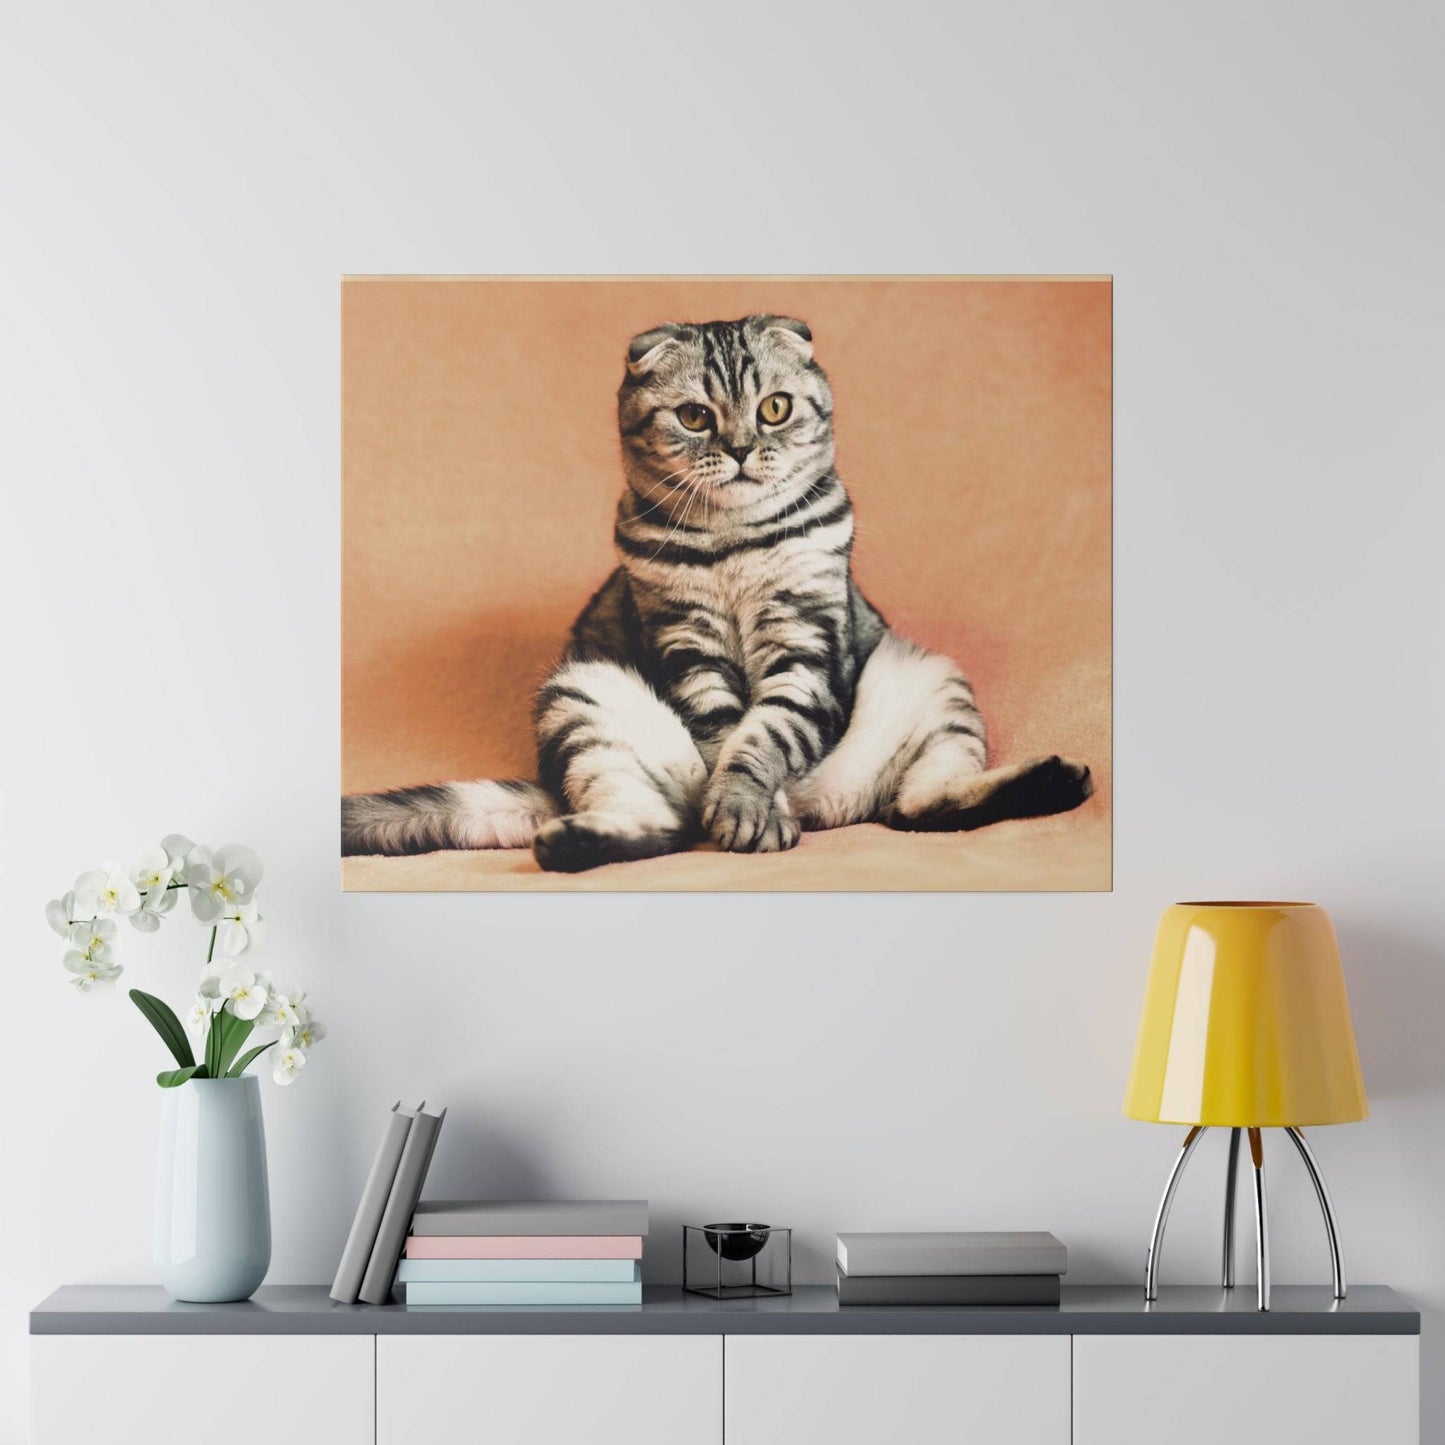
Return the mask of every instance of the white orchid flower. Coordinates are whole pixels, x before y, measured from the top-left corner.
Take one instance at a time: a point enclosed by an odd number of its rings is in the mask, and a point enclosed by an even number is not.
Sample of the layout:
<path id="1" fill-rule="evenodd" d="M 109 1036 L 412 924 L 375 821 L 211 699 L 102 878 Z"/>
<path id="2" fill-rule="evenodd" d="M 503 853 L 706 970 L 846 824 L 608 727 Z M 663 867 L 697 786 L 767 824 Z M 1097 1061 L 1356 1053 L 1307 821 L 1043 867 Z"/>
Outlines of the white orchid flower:
<path id="1" fill-rule="evenodd" d="M 162 918 L 175 908 L 179 890 L 169 887 L 159 887 L 148 892 L 144 895 L 141 909 L 129 917 L 133 927 L 144 933 L 154 933 L 159 929 Z"/>
<path id="2" fill-rule="evenodd" d="M 113 860 L 105 860 L 95 869 L 81 875 L 76 881 L 75 898 L 77 913 L 82 919 L 104 914 L 131 915 L 141 907 L 140 892 L 118 863 Z"/>
<path id="3" fill-rule="evenodd" d="M 188 838 L 179 834 L 171 834 L 162 839 L 160 846 L 166 852 L 168 865 L 171 870 L 173 880 L 185 884 L 188 862 L 191 855 L 198 847 Z"/>
<path id="4" fill-rule="evenodd" d="M 194 850 L 187 864 L 187 882 L 193 914 L 202 923 L 215 924 L 227 909 L 249 903 L 262 876 L 263 869 L 260 858 L 250 848 L 232 844 L 219 849 L 213 857 L 205 858 L 201 849 Z"/>
<path id="5" fill-rule="evenodd" d="M 143 849 L 130 875 L 132 882 L 143 895 L 157 888 L 165 888 L 170 882 L 174 872 L 168 852 L 164 846 L 152 845 Z"/>
<path id="6" fill-rule="evenodd" d="M 252 971 L 237 963 L 226 968 L 219 975 L 218 983 L 220 995 L 225 1001 L 224 1006 L 227 1011 L 243 1020 L 256 1020 L 267 1004 L 267 988 Z"/>
<path id="7" fill-rule="evenodd" d="M 80 920 L 71 924 L 69 932 L 70 940 L 74 947 L 86 961 L 109 964 L 114 961 L 116 929 L 116 923 L 110 918 L 98 918 L 91 920 Z"/>
<path id="8" fill-rule="evenodd" d="M 158 930 L 162 916 L 175 906 L 175 891 L 170 887 L 174 874 L 171 856 L 164 845 L 153 845 L 143 850 L 130 876 L 142 897 L 142 907 L 131 915 L 131 923 L 139 932 L 152 933 Z"/>
<path id="9" fill-rule="evenodd" d="M 282 1048 L 295 1046 L 308 1051 L 326 1037 L 328 1031 L 324 1024 L 314 1019 L 309 1019 L 303 1022 L 299 1022 L 287 1029 L 281 1044 Z"/>
<path id="10" fill-rule="evenodd" d="M 239 905 L 228 905 L 219 924 L 219 940 L 222 951 L 229 956 L 237 956 L 242 953 L 259 947 L 264 937 L 265 927 L 257 905 L 253 901 Z"/>
<path id="11" fill-rule="evenodd" d="M 203 968 L 198 987 L 198 997 L 207 999 L 213 1007 L 219 1006 L 222 1001 L 220 981 L 225 966 L 218 964 L 208 964 Z"/>
<path id="12" fill-rule="evenodd" d="M 274 984 L 270 972 L 261 974 L 262 981 L 268 986 L 268 1003 L 259 1021 L 262 1025 L 278 1027 L 284 1030 L 289 1028 L 297 1019 L 286 992 Z"/>
<path id="13" fill-rule="evenodd" d="M 279 989 L 273 989 L 264 1022 L 289 1032 L 309 1020 L 310 1011 L 305 1004 L 305 994 L 299 990 L 289 994 Z"/>
<path id="14" fill-rule="evenodd" d="M 62 898 L 50 901 L 46 906 L 46 918 L 50 927 L 63 938 L 70 938 L 72 924 L 76 917 L 75 908 L 75 892 L 71 891 L 64 894 Z"/>
<path id="15" fill-rule="evenodd" d="M 294 1047 L 279 1048 L 273 1060 L 273 1078 L 278 1085 L 288 1085 L 294 1081 L 306 1065 L 307 1057 L 301 1049 Z"/>
<path id="16" fill-rule="evenodd" d="M 82 993 L 89 993 L 96 984 L 113 982 L 123 971 L 120 966 L 87 959 L 83 954 L 72 950 L 65 955 L 64 966 L 75 976 L 70 981 Z"/>
<path id="17" fill-rule="evenodd" d="M 187 1028 L 199 1037 L 205 1035 L 209 1028 L 213 1010 L 213 1002 L 204 996 L 198 995 L 185 1020 Z"/>

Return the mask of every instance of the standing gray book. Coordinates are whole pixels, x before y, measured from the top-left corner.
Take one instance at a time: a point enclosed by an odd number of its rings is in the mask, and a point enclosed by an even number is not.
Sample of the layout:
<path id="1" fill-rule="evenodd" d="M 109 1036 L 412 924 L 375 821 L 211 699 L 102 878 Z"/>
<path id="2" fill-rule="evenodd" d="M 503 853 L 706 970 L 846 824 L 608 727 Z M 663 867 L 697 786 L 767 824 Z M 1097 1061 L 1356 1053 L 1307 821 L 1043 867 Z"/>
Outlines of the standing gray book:
<path id="1" fill-rule="evenodd" d="M 409 1129 L 360 1290 L 360 1300 L 380 1306 L 389 1302 L 395 1273 L 399 1262 L 410 1222 L 419 1200 L 446 1110 L 434 1115 L 419 1110 Z"/>
<path id="2" fill-rule="evenodd" d="M 336 1301 L 349 1304 L 357 1302 L 412 1121 L 419 1109 L 402 1109 L 399 1101 L 393 1107 L 364 1185 L 351 1229 L 346 1241 L 330 1295 Z"/>
<path id="3" fill-rule="evenodd" d="M 837 1238 L 837 1263 L 850 1277 L 879 1276 L 1007 1275 L 1061 1275 L 1067 1272 L 1066 1247 L 1049 1232 L 903 1232 L 840 1234 Z"/>
<path id="4" fill-rule="evenodd" d="M 648 1202 L 635 1201 L 429 1201 L 417 1205 L 410 1232 L 417 1236 L 645 1236 L 648 1232 Z"/>

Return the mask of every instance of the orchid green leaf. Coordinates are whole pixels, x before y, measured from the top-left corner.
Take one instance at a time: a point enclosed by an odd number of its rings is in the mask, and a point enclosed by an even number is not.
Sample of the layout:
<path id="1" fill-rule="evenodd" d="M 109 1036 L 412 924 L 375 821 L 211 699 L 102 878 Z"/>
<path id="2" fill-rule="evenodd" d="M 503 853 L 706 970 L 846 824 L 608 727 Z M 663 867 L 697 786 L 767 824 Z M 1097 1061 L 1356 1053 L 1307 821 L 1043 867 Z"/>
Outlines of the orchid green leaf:
<path id="1" fill-rule="evenodd" d="M 231 1065 L 246 1040 L 254 1029 L 254 1020 L 247 1020 L 223 1010 L 219 1017 L 223 1020 L 220 1032 L 220 1042 L 215 1067 L 215 1078 L 226 1078 Z"/>
<path id="2" fill-rule="evenodd" d="M 163 1000 L 139 990 L 131 989 L 128 996 L 153 1026 L 182 1069 L 193 1067 L 196 1063 L 183 1027 L 173 1011 Z"/>
<path id="3" fill-rule="evenodd" d="M 252 1048 L 239 1058 L 231 1068 L 226 1077 L 233 1078 L 241 1076 L 253 1061 L 280 1041 L 274 1039 L 266 1043 Z"/>

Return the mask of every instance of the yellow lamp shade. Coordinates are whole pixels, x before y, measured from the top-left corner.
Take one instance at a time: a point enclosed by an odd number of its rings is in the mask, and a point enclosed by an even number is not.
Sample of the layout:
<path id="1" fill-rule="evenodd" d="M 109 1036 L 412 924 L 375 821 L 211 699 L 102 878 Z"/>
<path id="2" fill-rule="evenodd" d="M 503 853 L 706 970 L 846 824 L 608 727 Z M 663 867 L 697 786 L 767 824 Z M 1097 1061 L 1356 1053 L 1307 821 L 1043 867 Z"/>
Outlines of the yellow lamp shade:
<path id="1" fill-rule="evenodd" d="M 1165 910 L 1155 942 L 1135 1056 L 1124 1105 L 1126 1116 L 1149 1121 L 1226 1127 L 1305 1126 L 1362 1120 L 1368 1112 L 1337 941 L 1326 910 L 1310 903 L 1229 903 L 1179 903 Z"/>

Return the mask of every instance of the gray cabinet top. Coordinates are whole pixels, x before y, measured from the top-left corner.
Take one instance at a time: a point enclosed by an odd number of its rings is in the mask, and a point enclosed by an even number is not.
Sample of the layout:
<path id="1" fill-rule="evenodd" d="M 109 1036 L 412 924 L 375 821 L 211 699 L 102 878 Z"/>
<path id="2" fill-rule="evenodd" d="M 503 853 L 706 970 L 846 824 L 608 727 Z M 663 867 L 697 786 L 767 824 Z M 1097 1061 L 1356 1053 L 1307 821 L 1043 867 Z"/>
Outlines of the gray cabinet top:
<path id="1" fill-rule="evenodd" d="M 1145 1306 L 1140 1286 L 1066 1286 L 1060 1306 L 968 1307 L 839 1306 L 831 1287 L 802 1287 L 789 1297 L 718 1302 L 671 1287 L 647 1287 L 641 1307 L 428 1307 L 340 1305 L 330 1300 L 325 1286 L 264 1286 L 251 1301 L 229 1304 L 174 1303 L 158 1286 L 68 1286 L 55 1291 L 29 1315 L 31 1335 L 96 1334 L 649 1334 L 1419 1334 L 1420 1314 L 1392 1290 L 1379 1286 L 1352 1286 L 1346 1300 L 1335 1302 L 1326 1286 L 1275 1287 L 1271 1312 L 1256 1312 L 1253 1288 L 1164 1287 L 1157 1302 Z"/>

